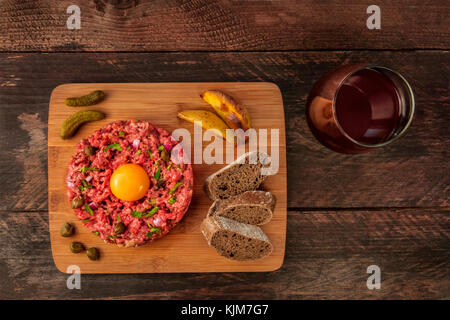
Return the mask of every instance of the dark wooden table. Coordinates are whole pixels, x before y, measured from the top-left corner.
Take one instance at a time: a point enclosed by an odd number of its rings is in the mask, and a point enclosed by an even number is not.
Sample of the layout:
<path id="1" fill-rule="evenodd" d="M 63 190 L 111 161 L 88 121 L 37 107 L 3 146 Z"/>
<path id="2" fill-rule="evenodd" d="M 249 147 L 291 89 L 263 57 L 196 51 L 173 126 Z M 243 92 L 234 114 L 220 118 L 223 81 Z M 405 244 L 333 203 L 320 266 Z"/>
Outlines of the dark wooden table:
<path id="1" fill-rule="evenodd" d="M 2 185 L 0 196 L 0 298 L 41 299 L 75 298 L 216 299 L 234 298 L 257 299 L 399 299 L 450 299 L 449 265 L 450 131 L 449 63 L 450 59 L 449 1 L 378 1 L 382 14 L 381 30 L 367 30 L 366 23 L 368 1 L 247 1 L 227 0 L 165 1 L 136 0 L 132 1 L 78 0 L 81 10 L 81 30 L 66 29 L 66 8 L 75 1 L 25 0 L 2 0 L 0 12 L 0 173 Z M 47 125 L 49 95 L 56 85 L 73 82 L 173 82 L 178 81 L 272 81 L 280 87 L 284 100 L 287 136 L 288 182 L 288 223 L 285 263 L 279 271 L 267 273 L 82 275 L 82 290 L 67 290 L 66 284 L 67 275 L 57 271 L 52 260 L 48 228 L 47 171 Z M 368 154 L 348 156 L 335 153 L 321 146 L 312 136 L 305 122 L 305 99 L 314 82 L 327 71 L 343 64 L 365 61 L 391 67 L 403 74 L 412 84 L 417 99 L 417 111 L 412 125 L 406 135 L 391 145 Z M 381 266 L 381 290 L 367 290 L 367 267 L 373 264 Z"/>

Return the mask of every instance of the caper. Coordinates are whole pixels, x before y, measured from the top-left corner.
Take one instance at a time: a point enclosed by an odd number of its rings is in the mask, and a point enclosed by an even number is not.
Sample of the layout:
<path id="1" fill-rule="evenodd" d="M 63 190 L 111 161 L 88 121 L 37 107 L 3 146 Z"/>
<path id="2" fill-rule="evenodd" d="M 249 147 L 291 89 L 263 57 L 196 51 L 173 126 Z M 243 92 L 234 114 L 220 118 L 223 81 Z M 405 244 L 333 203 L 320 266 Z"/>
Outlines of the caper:
<path id="1" fill-rule="evenodd" d="M 87 250 L 87 255 L 90 260 L 98 260 L 99 256 L 99 252 L 97 248 L 93 247 Z"/>
<path id="2" fill-rule="evenodd" d="M 120 222 L 116 224 L 114 228 L 114 233 L 117 234 L 122 234 L 125 230 L 125 225 L 121 222 Z"/>
<path id="3" fill-rule="evenodd" d="M 69 237 L 69 236 L 73 235 L 74 231 L 74 227 L 69 223 L 64 223 L 62 227 L 61 228 L 61 236 L 65 237 Z"/>
<path id="4" fill-rule="evenodd" d="M 86 147 L 85 150 L 86 155 L 90 156 L 94 155 L 95 151 L 94 148 L 90 145 Z"/>
<path id="5" fill-rule="evenodd" d="M 165 187 L 165 180 L 163 179 L 159 179 L 156 184 L 156 189 L 163 188 Z"/>
<path id="6" fill-rule="evenodd" d="M 81 196 L 77 196 L 72 199 L 71 205 L 72 209 L 76 209 L 81 207 L 82 205 L 83 207 L 84 202 L 84 198 Z"/>
<path id="7" fill-rule="evenodd" d="M 168 152 L 164 149 L 161 152 L 161 157 L 165 162 L 169 162 L 170 158 L 170 156 Z"/>
<path id="8" fill-rule="evenodd" d="M 70 245 L 70 249 L 72 253 L 79 253 L 84 250 L 84 247 L 82 243 L 78 242 L 72 242 Z"/>

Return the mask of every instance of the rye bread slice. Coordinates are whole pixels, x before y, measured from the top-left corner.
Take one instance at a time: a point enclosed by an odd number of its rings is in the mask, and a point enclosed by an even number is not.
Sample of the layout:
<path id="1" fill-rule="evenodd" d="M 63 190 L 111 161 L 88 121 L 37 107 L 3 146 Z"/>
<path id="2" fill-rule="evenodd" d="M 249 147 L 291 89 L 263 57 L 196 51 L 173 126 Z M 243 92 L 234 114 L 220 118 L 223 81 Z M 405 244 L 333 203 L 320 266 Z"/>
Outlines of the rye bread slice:
<path id="1" fill-rule="evenodd" d="M 261 228 L 251 225 L 238 222 L 234 220 L 218 216 L 212 216 L 203 220 L 201 227 L 202 232 L 208 242 L 209 245 L 214 247 L 219 254 L 230 259 L 242 261 L 259 259 L 270 255 L 273 249 L 272 244 Z"/>
<path id="2" fill-rule="evenodd" d="M 262 225 L 268 223 L 272 218 L 275 205 L 275 197 L 270 192 L 262 191 L 247 191 L 243 193 L 223 200 L 216 200 L 209 209 L 207 216 L 220 216 L 235 220 L 242 223 L 257 225 Z"/>
<path id="3" fill-rule="evenodd" d="M 226 199 L 246 191 L 256 190 L 267 177 L 267 175 L 261 175 L 261 169 L 270 166 L 270 159 L 267 154 L 259 152 L 250 152 L 243 155 L 236 160 L 210 176 L 205 180 L 205 192 L 211 200 L 217 200 Z"/>

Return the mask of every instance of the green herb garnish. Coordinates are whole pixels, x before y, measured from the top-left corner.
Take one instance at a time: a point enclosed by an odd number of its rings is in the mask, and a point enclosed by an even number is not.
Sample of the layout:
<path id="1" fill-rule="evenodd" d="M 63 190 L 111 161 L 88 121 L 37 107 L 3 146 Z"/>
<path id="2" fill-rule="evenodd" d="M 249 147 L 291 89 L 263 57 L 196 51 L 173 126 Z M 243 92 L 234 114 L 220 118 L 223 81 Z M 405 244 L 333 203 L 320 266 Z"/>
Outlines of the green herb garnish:
<path id="1" fill-rule="evenodd" d="M 92 233 L 98 236 L 99 234 L 99 232 L 97 231 L 95 231 Z"/>
<path id="2" fill-rule="evenodd" d="M 93 188 L 93 186 L 89 184 L 87 184 L 87 183 L 84 179 L 82 180 L 81 181 L 83 186 L 81 187 L 84 188 L 79 190 L 84 191 L 85 189 L 89 189 Z"/>
<path id="3" fill-rule="evenodd" d="M 138 150 L 137 153 L 137 155 L 140 155 L 141 154 L 141 150 Z"/>
<path id="4" fill-rule="evenodd" d="M 154 178 L 157 180 L 159 180 L 161 175 L 161 169 L 159 165 L 159 163 L 157 160 L 156 164 L 158 168 L 154 175 Z"/>
<path id="5" fill-rule="evenodd" d="M 131 214 L 132 216 L 139 219 L 140 218 L 145 217 L 143 218 L 148 218 L 155 214 L 159 209 L 159 207 L 155 206 L 157 207 L 152 208 L 149 212 L 145 213 L 146 212 L 132 211 Z"/>
<path id="6" fill-rule="evenodd" d="M 158 228 L 154 227 L 152 227 L 148 222 L 147 225 L 150 229 L 150 232 L 147 233 L 147 236 L 151 238 L 153 235 L 153 233 L 159 233 L 162 231 Z"/>
<path id="7" fill-rule="evenodd" d="M 87 171 L 100 171 L 102 170 L 98 168 L 94 168 L 83 166 L 80 170 L 80 172 L 85 173 Z"/>
<path id="8" fill-rule="evenodd" d="M 177 188 L 183 184 L 183 182 L 177 182 L 174 187 L 170 190 L 169 195 L 172 195 L 177 189 Z"/>
<path id="9" fill-rule="evenodd" d="M 78 189 L 81 191 L 86 191 L 84 190 L 89 189 L 93 188 L 93 186 L 88 184 L 87 183 L 84 179 L 82 180 L 81 181 L 82 185 L 77 187 L 79 188 Z"/>
<path id="10" fill-rule="evenodd" d="M 148 218 L 155 214 L 159 209 L 160 208 L 156 206 L 156 207 L 153 208 L 143 217 Z"/>
<path id="11" fill-rule="evenodd" d="M 124 136 L 125 134 L 125 132 L 121 131 L 119 133 L 120 136 Z"/>
<path id="12" fill-rule="evenodd" d="M 164 145 L 160 145 L 158 148 L 159 152 L 160 151 L 164 150 Z"/>
<path id="13" fill-rule="evenodd" d="M 120 215 L 118 214 L 116 219 L 118 223 L 119 221 L 120 223 Z"/>
<path id="14" fill-rule="evenodd" d="M 88 218 L 86 219 L 85 220 L 84 218 L 83 223 L 89 222 L 91 220 Z"/>
<path id="15" fill-rule="evenodd" d="M 167 167 L 167 171 L 168 170 L 171 168 L 172 164 L 172 163 L 171 161 Z"/>
<path id="16" fill-rule="evenodd" d="M 150 150 L 148 148 L 146 151 L 151 161 L 153 157 L 152 158 L 152 154 Z"/>
<path id="17" fill-rule="evenodd" d="M 136 218 L 141 218 L 145 213 L 137 211 L 133 211 L 132 210 L 131 215 Z"/>
<path id="18" fill-rule="evenodd" d="M 86 211 L 92 216 L 93 216 L 93 212 L 91 208 L 90 208 L 88 204 L 87 203 L 84 207 L 85 211 Z"/>
<path id="19" fill-rule="evenodd" d="M 156 171 L 154 176 L 156 180 L 159 180 L 160 176 L 161 169 L 159 168 L 158 167 L 157 171 Z"/>
<path id="20" fill-rule="evenodd" d="M 108 238 L 112 241 L 113 241 L 117 238 L 114 236 L 108 235 Z"/>
<path id="21" fill-rule="evenodd" d="M 114 150 L 122 151 L 122 149 L 120 145 L 121 144 L 115 143 L 108 145 L 104 150 L 105 154 L 110 148 L 116 149 Z"/>
<path id="22" fill-rule="evenodd" d="M 173 204 L 176 202 L 175 197 L 176 196 L 172 196 L 168 201 L 168 203 Z"/>

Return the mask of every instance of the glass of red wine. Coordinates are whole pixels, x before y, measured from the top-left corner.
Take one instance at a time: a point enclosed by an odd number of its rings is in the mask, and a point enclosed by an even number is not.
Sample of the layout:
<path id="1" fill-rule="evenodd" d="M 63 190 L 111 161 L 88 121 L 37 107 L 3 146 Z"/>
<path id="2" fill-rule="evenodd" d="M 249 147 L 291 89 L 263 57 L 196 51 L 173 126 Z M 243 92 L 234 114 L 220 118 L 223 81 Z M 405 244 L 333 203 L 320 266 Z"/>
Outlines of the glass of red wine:
<path id="1" fill-rule="evenodd" d="M 308 124 L 313 134 L 322 144 L 335 151 L 348 154 L 363 153 L 388 144 L 400 137 L 408 128 L 412 120 L 415 106 L 413 93 L 410 85 L 400 74 L 390 69 L 380 66 L 359 64 L 357 65 L 347 65 L 334 70 L 323 76 L 314 86 L 308 97 L 306 110 Z"/>

